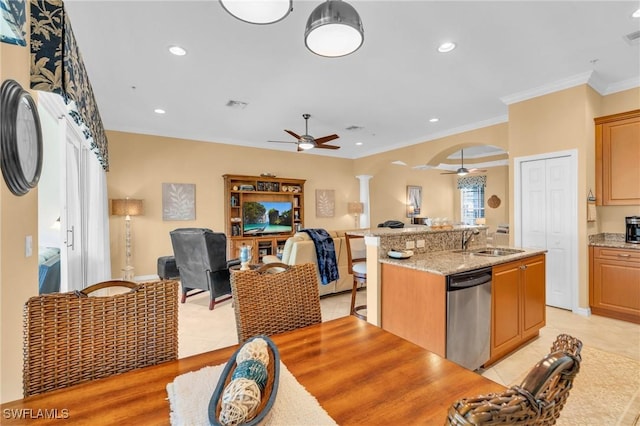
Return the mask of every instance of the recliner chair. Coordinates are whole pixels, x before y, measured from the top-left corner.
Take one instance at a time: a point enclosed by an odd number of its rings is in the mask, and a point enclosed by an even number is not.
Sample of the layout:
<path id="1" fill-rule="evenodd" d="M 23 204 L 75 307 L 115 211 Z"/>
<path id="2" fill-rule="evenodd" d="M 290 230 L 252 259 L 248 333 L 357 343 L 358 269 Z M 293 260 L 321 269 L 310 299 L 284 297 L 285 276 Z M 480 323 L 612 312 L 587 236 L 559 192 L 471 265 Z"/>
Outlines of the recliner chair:
<path id="1" fill-rule="evenodd" d="M 218 233 L 206 228 L 179 228 L 170 232 L 171 239 L 176 263 L 179 272 L 182 289 L 181 303 L 185 303 L 187 297 L 206 291 L 210 292 L 209 310 L 213 310 L 215 304 L 231 298 L 230 276 L 229 267 L 241 264 L 238 259 L 227 261 L 226 256 L 226 237 L 224 233 Z M 195 289 L 200 291 L 188 294 Z"/>

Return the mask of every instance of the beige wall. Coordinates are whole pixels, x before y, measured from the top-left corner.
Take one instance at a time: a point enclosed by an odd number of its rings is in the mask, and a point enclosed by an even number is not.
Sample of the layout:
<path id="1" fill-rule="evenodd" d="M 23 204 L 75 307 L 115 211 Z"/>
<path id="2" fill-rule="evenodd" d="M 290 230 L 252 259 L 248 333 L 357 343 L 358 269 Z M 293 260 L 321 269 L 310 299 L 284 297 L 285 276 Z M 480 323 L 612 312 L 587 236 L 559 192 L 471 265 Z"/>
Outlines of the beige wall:
<path id="1" fill-rule="evenodd" d="M 267 171 L 281 177 L 306 179 L 305 190 L 305 226 L 332 229 L 346 229 L 354 227 L 354 217 L 347 214 L 347 202 L 359 199 L 359 183 L 353 170 L 353 161 L 305 153 L 277 151 L 128 133 L 109 131 L 107 135 L 109 142 L 110 170 L 107 176 L 109 199 L 129 197 L 143 199 L 145 214 L 132 219 L 132 256 L 136 276 L 156 275 L 158 257 L 173 254 L 169 232 L 177 227 L 207 227 L 219 231 L 224 231 L 223 186 L 223 174 L 243 174 L 256 176 Z M 196 185 L 196 219 L 192 221 L 162 221 L 162 183 L 192 183 Z M 122 277 L 121 269 L 124 265 L 124 222 L 122 217 L 112 216 L 110 220 L 110 234 L 113 278 Z M 336 214 L 334 218 L 317 218 L 315 214 L 315 189 L 331 189 L 335 190 Z"/>
<path id="2" fill-rule="evenodd" d="M 508 145 L 508 125 L 504 123 L 445 137 L 419 144 L 354 160 L 356 173 L 374 176 L 370 182 L 372 226 L 390 219 L 400 220 L 409 223 L 410 219 L 406 217 L 406 185 L 422 186 L 423 203 L 421 216 L 448 218 L 453 221 L 459 220 L 459 194 L 456 187 L 456 175 L 441 175 L 439 170 L 416 170 L 411 167 L 421 165 L 435 165 L 452 153 L 471 145 L 492 145 L 507 149 Z M 491 220 L 507 221 L 507 203 L 506 189 L 501 189 L 498 183 L 495 192 L 501 191 L 506 194 L 502 199 L 504 204 L 502 212 L 491 213 Z M 404 161 L 408 166 L 392 164 L 393 161 Z"/>
<path id="3" fill-rule="evenodd" d="M 4 179 L 0 179 L 0 253 L 0 401 L 8 401 L 22 397 L 22 311 L 25 300 L 38 293 L 38 276 L 37 253 L 38 242 L 37 223 L 37 188 L 20 197 L 13 195 L 5 184 Z M 29 87 L 29 48 L 0 43 L 0 80 L 13 79 L 20 83 L 24 89 Z M 25 258 L 25 238 L 29 234 L 33 239 L 33 255 Z"/>
<path id="4" fill-rule="evenodd" d="M 588 235 L 607 228 L 622 232 L 622 228 L 615 227 L 611 224 L 624 219 L 618 215 L 633 209 L 613 209 L 602 214 L 599 222 L 586 223 L 586 198 L 590 188 L 595 194 L 595 142 L 593 117 L 604 114 L 605 106 L 608 114 L 640 108 L 640 89 L 634 89 L 602 98 L 588 86 L 583 85 L 509 105 L 509 145 L 510 165 L 513 166 L 513 158 L 573 149 L 578 153 L 578 264 L 579 307 L 588 308 Z M 509 197 L 513 200 L 513 167 L 509 169 Z M 509 211 L 510 223 L 514 217 L 513 203 L 510 203 Z"/>

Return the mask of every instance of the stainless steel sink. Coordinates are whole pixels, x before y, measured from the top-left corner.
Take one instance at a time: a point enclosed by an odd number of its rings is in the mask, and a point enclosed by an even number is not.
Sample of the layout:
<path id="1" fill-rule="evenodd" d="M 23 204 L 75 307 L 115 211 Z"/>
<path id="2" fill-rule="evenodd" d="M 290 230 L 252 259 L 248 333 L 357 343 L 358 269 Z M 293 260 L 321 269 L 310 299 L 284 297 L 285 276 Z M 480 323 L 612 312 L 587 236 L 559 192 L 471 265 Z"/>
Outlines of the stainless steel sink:
<path id="1" fill-rule="evenodd" d="M 468 250 L 453 250 L 454 253 L 467 253 L 482 256 L 489 256 L 496 257 L 503 256 L 520 253 L 524 252 L 524 250 L 508 248 L 483 247 L 483 248 L 472 249 Z"/>

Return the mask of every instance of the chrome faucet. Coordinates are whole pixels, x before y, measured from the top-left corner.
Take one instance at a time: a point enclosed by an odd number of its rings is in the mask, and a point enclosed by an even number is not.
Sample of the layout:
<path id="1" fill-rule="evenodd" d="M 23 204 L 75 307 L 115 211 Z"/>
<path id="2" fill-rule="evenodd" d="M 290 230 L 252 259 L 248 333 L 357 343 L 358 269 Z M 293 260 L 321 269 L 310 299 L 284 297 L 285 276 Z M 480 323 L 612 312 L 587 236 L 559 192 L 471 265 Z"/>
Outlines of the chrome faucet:
<path id="1" fill-rule="evenodd" d="M 468 230 L 471 232 L 467 234 L 467 231 L 465 230 L 462 231 L 462 242 L 461 247 L 463 251 L 466 251 L 470 242 L 473 238 L 474 236 L 479 234 L 479 230 L 474 228 L 475 229 Z"/>

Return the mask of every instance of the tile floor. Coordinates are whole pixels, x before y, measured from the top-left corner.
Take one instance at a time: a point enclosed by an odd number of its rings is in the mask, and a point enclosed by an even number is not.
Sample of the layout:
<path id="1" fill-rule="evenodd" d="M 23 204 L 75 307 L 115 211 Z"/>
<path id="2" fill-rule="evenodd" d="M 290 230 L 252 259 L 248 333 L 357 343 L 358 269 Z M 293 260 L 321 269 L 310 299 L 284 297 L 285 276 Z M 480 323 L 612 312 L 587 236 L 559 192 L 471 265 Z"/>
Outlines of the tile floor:
<path id="1" fill-rule="evenodd" d="M 560 309 L 547 307 L 547 326 L 542 329 L 538 337 L 525 346 L 484 371 L 483 375 L 506 386 L 511 384 L 545 355 L 558 334 L 566 333 L 581 339 L 584 344 L 607 352 L 614 352 L 640 362 L 640 325 L 594 315 L 586 317 Z M 234 313 L 230 300 L 220 304 L 212 311 L 208 311 L 208 295 L 203 293 L 189 298 L 185 304 L 179 304 L 179 356 L 184 357 L 198 353 L 237 344 Z M 349 311 L 350 293 L 321 298 L 322 317 L 324 321 L 347 315 Z M 357 304 L 365 303 L 366 296 L 365 291 L 359 291 Z"/>

